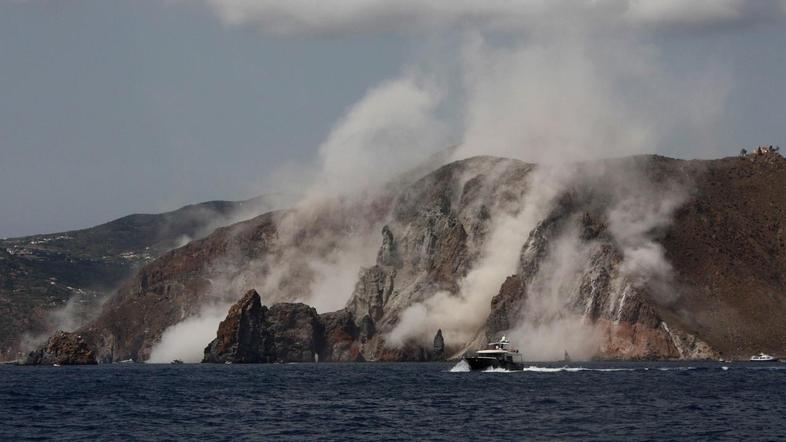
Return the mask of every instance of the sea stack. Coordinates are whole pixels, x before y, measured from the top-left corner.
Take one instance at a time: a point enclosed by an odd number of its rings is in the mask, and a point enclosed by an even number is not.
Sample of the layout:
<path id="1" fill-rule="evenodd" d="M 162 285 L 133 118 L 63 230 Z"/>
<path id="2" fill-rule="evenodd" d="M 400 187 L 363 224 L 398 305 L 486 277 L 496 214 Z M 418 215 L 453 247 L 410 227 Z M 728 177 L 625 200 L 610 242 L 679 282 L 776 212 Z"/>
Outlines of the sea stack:
<path id="1" fill-rule="evenodd" d="M 238 302 L 231 307 L 225 320 L 220 323 L 217 333 L 217 337 L 205 348 L 203 362 L 222 363 L 226 362 L 239 363 L 274 362 L 273 342 L 269 332 L 264 327 L 265 317 L 268 311 L 267 307 L 263 306 L 259 295 L 255 290 L 249 290 Z"/>
<path id="2" fill-rule="evenodd" d="M 434 338 L 433 348 L 434 350 L 434 360 L 441 361 L 445 359 L 445 345 L 444 340 L 441 329 L 439 329 L 436 334 Z"/>
<path id="3" fill-rule="evenodd" d="M 286 303 L 274 304 L 269 308 L 262 305 L 259 294 L 254 290 L 250 290 L 236 304 L 231 307 L 226 318 L 219 326 L 216 337 L 205 349 L 203 363 L 226 363 L 313 362 L 323 339 L 323 326 L 315 309 L 301 303 Z"/>

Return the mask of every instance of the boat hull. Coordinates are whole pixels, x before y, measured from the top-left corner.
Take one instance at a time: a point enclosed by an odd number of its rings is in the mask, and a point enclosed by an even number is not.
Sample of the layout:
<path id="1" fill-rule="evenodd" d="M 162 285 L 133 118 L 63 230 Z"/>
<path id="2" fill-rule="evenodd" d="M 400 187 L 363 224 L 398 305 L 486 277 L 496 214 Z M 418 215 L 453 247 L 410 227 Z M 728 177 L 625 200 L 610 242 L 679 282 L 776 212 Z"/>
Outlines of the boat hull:
<path id="1" fill-rule="evenodd" d="M 483 371 L 491 369 L 503 369 L 512 371 L 524 369 L 524 364 L 517 362 L 488 357 L 465 357 L 464 359 L 472 371 Z"/>

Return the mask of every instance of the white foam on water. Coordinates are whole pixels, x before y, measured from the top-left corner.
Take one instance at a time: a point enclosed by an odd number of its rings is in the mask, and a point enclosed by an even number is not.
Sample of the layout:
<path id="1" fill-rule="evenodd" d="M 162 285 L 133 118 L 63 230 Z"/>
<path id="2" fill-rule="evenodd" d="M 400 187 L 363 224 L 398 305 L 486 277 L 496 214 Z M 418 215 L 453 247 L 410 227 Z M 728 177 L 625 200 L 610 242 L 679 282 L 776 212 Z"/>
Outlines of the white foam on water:
<path id="1" fill-rule="evenodd" d="M 679 371 L 694 370 L 698 367 L 659 367 L 658 370 L 663 371 Z"/>
<path id="2" fill-rule="evenodd" d="M 514 371 L 512 371 L 504 368 L 500 368 L 490 367 L 482 371 L 484 372 L 495 373 L 510 373 Z"/>
<path id="3" fill-rule="evenodd" d="M 526 368 L 521 371 L 532 372 L 548 373 L 561 372 L 582 372 L 586 371 L 595 372 L 609 372 L 630 371 L 634 371 L 638 369 L 632 368 L 597 368 L 575 367 L 570 367 L 566 366 L 560 367 L 543 367 L 531 366 Z"/>
<path id="4" fill-rule="evenodd" d="M 469 372 L 470 368 L 467 362 L 466 361 L 462 359 L 453 367 L 448 371 L 453 372 Z"/>
<path id="5" fill-rule="evenodd" d="M 569 367 L 561 367 L 557 368 L 553 367 L 545 367 L 529 366 L 531 367 L 526 367 L 521 370 L 527 372 L 550 373 L 566 371 Z"/>
<path id="6" fill-rule="evenodd" d="M 510 370 L 503 368 L 490 368 L 483 370 L 483 372 L 498 373 L 528 372 L 537 373 L 559 373 L 564 372 L 568 373 L 587 372 L 619 372 L 642 371 L 658 370 L 659 371 L 686 371 L 699 369 L 701 367 L 689 366 L 667 367 L 626 367 L 604 368 L 570 367 L 566 366 L 560 367 L 544 367 L 532 365 L 519 370 Z M 462 360 L 449 370 L 452 372 L 467 372 L 472 371 L 466 362 Z M 741 367 L 742 368 L 756 370 L 786 370 L 786 366 L 750 367 Z M 730 366 L 717 366 L 715 367 L 706 367 L 728 371 Z"/>

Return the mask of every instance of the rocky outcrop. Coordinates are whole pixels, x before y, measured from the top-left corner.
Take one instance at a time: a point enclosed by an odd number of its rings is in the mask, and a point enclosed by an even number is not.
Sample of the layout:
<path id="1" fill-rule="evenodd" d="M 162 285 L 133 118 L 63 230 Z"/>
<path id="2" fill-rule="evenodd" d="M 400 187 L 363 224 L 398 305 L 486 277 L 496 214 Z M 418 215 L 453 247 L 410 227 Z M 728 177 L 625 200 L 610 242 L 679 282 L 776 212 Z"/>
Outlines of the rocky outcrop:
<path id="1" fill-rule="evenodd" d="M 216 339 L 211 342 L 205 350 L 205 355 L 203 361 L 216 363 L 223 362 L 245 363 L 256 362 L 274 362 L 276 358 L 273 336 L 266 328 L 267 307 L 262 306 L 259 294 L 254 290 L 249 290 L 244 297 L 231 307 L 225 320 L 220 323 Z"/>
<path id="2" fill-rule="evenodd" d="M 25 360 L 23 361 L 23 365 L 88 365 L 97 363 L 95 354 L 86 341 L 82 336 L 75 333 L 70 333 L 58 331 L 43 345 L 37 349 L 29 353 Z"/>
<path id="3" fill-rule="evenodd" d="M 277 304 L 269 308 L 262 305 L 259 294 L 255 290 L 251 290 L 239 301 L 231 307 L 226 318 L 219 326 L 216 339 L 207 346 L 203 362 L 216 363 L 230 362 L 235 363 L 306 362 L 313 362 L 320 349 L 324 338 L 322 325 L 314 309 L 303 304 Z"/>
<path id="4" fill-rule="evenodd" d="M 334 312 L 321 314 L 319 318 L 324 331 L 323 344 L 319 352 L 319 361 L 334 362 L 360 362 L 364 361 L 362 354 L 363 343 L 373 334 L 375 330 L 357 326 L 351 313 L 347 309 Z"/>
<path id="5" fill-rule="evenodd" d="M 440 328 L 434 338 L 433 345 L 433 359 L 438 361 L 445 360 L 445 344 L 441 329 Z"/>
<path id="6" fill-rule="evenodd" d="M 262 305 L 259 294 L 254 290 L 250 290 L 236 304 L 231 307 L 226 318 L 219 326 L 216 338 L 205 349 L 203 363 L 225 363 L 319 362 L 362 361 L 360 336 L 359 331 L 351 314 L 345 310 L 318 315 L 315 309 L 301 303 L 284 303 L 274 304 L 269 308 Z"/>
<path id="7" fill-rule="evenodd" d="M 266 329 L 273 337 L 275 360 L 283 362 L 315 362 L 315 356 L 322 351 L 324 340 L 324 332 L 323 325 L 315 309 L 302 303 L 279 303 L 271 306 L 266 315 L 264 325 Z"/>

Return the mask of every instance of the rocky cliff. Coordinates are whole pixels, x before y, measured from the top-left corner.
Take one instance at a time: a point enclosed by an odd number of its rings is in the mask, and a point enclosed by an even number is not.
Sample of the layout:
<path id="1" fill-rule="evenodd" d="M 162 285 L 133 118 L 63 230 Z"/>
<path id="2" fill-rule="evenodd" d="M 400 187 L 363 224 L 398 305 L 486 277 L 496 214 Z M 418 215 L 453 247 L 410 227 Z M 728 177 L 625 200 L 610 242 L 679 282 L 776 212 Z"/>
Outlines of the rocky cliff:
<path id="1" fill-rule="evenodd" d="M 23 365 L 85 365 L 96 364 L 97 362 L 94 352 L 83 337 L 75 333 L 70 333 L 58 331 L 43 345 L 38 349 L 30 353 L 22 362 Z"/>
<path id="2" fill-rule="evenodd" d="M 123 281 L 132 276 L 139 268 L 172 249 L 209 234 L 217 227 L 253 217 L 288 204 L 294 198 L 286 195 L 271 194 L 244 201 L 213 201 L 186 206 L 174 211 L 157 214 L 133 214 L 110 222 L 86 229 L 57 233 L 0 240 L 0 315 L 6 319 L 0 323 L 0 359 L 14 359 L 18 351 L 37 336 L 52 333 L 56 327 L 75 328 L 95 317 L 102 302 Z"/>
<path id="3" fill-rule="evenodd" d="M 269 214 L 219 230 L 204 239 L 175 250 L 147 265 L 106 305 L 100 318 L 80 330 L 101 360 L 145 359 L 168 327 L 199 313 L 200 305 L 217 300 L 236 302 L 231 294 L 259 288 L 263 300 L 248 295 L 233 308 L 205 356 L 213 361 L 243 359 L 244 347 L 260 359 L 304 360 L 316 353 L 323 360 L 427 360 L 433 358 L 436 329 L 441 329 L 447 355 L 481 344 L 499 333 L 512 333 L 537 355 L 536 343 L 547 341 L 560 358 L 567 348 L 573 357 L 662 358 L 747 357 L 754 352 L 786 353 L 786 284 L 782 276 L 786 268 L 784 228 L 786 160 L 775 154 L 705 161 L 681 161 L 653 155 L 570 165 L 557 172 L 513 160 L 481 157 L 451 163 L 416 180 L 389 188 L 382 194 L 337 200 Z M 354 290 L 333 295 L 346 301 L 346 308 L 323 314 L 294 305 L 316 291 L 324 263 L 335 263 L 336 251 L 365 237 L 378 238 L 376 255 L 359 268 Z M 473 291 L 492 268 L 496 249 L 514 250 L 509 274 L 492 273 L 491 292 Z M 279 334 L 292 351 L 271 347 Z M 422 328 L 420 335 L 400 333 L 406 328 Z M 470 318 L 464 331 L 454 319 Z M 507 219 L 510 233 L 499 227 Z"/>
<path id="4" fill-rule="evenodd" d="M 239 301 L 231 307 L 226 318 L 219 326 L 216 339 L 205 349 L 203 362 L 214 363 L 249 363 L 337 361 L 356 361 L 361 360 L 357 346 L 358 337 L 357 329 L 351 317 L 346 313 L 318 315 L 313 308 L 301 303 L 278 303 L 269 308 L 262 305 L 259 294 L 252 289 Z"/>

